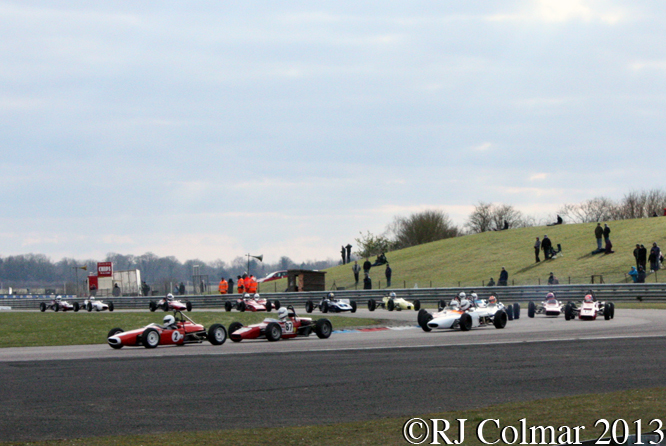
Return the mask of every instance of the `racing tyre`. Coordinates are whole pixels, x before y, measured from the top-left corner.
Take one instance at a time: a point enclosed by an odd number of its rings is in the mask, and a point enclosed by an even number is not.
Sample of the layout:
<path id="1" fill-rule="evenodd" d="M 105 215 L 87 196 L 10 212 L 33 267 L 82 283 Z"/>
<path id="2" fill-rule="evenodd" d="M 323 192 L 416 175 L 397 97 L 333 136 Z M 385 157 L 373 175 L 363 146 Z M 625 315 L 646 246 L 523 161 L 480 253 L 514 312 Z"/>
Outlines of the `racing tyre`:
<path id="1" fill-rule="evenodd" d="M 610 304 L 609 303 L 604 305 L 603 313 L 604 316 L 604 320 L 610 320 L 611 312 L 610 308 Z"/>
<path id="2" fill-rule="evenodd" d="M 374 311 L 376 308 L 376 303 L 374 299 L 369 299 L 367 303 L 368 309 L 370 311 Z"/>
<path id="3" fill-rule="evenodd" d="M 418 318 L 417 318 L 419 326 L 426 332 L 430 332 L 432 329 L 427 326 L 428 322 L 433 319 L 433 317 L 427 310 L 423 309 L 421 309 L 418 314 Z"/>
<path id="4" fill-rule="evenodd" d="M 43 301 L 41 304 L 40 302 L 40 310 L 41 312 L 45 312 L 46 310 L 46 305 Z"/>
<path id="5" fill-rule="evenodd" d="M 226 301 L 224 304 L 225 311 L 230 312 L 232 309 L 232 303 L 230 301 Z"/>
<path id="6" fill-rule="evenodd" d="M 534 318 L 535 316 L 536 310 L 536 306 L 534 302 L 530 301 L 528 304 L 528 317 L 530 318 Z"/>
<path id="7" fill-rule="evenodd" d="M 245 312 L 246 308 L 245 302 L 243 301 L 242 301 L 238 304 L 238 308 L 240 312 Z"/>
<path id="8" fill-rule="evenodd" d="M 352 309 L 351 310 L 352 313 L 355 313 L 357 309 L 357 302 L 355 301 L 351 301 L 350 304 Z"/>
<path id="9" fill-rule="evenodd" d="M 213 324 L 209 329 L 207 334 L 207 338 L 212 345 L 222 345 L 226 341 L 227 337 L 227 332 L 223 325 L 219 324 Z"/>
<path id="10" fill-rule="evenodd" d="M 53 307 L 53 309 L 56 313 L 57 312 L 60 310 L 60 305 L 56 302 Z"/>
<path id="11" fill-rule="evenodd" d="M 164 304 L 163 305 L 163 311 L 167 312 L 168 310 L 169 312 L 169 305 L 168 301 L 165 300 Z"/>
<path id="12" fill-rule="evenodd" d="M 387 303 L 387 307 L 388 311 L 394 311 L 395 307 L 395 303 L 393 299 L 389 299 Z"/>
<path id="13" fill-rule="evenodd" d="M 512 321 L 514 318 L 513 311 L 513 307 L 510 305 L 508 305 L 505 309 L 509 321 Z"/>
<path id="14" fill-rule="evenodd" d="M 87 302 L 89 303 L 86 306 L 86 310 L 89 312 L 91 312 L 93 308 L 91 302 Z"/>
<path id="15" fill-rule="evenodd" d="M 80 306 L 78 302 L 74 302 L 73 306 L 74 312 L 78 312 L 80 308 Z"/>
<path id="16" fill-rule="evenodd" d="M 151 300 L 149 303 L 149 308 L 151 312 L 153 312 L 157 309 L 157 305 L 156 302 Z"/>
<path id="17" fill-rule="evenodd" d="M 315 332 L 320 339 L 325 339 L 329 338 L 332 332 L 332 325 L 330 321 L 324 318 L 325 319 L 317 319 L 315 326 Z"/>
<path id="18" fill-rule="evenodd" d="M 306 313 L 312 313 L 313 311 L 313 303 L 311 300 L 307 300 L 305 304 L 305 309 Z"/>
<path id="19" fill-rule="evenodd" d="M 567 303 L 564 309 L 564 314 L 566 322 L 567 321 L 571 320 L 572 318 L 573 313 L 571 303 Z"/>
<path id="20" fill-rule="evenodd" d="M 470 314 L 468 313 L 463 313 L 460 318 L 459 324 L 461 331 L 467 331 L 471 330 L 472 326 L 472 318 Z"/>
<path id="21" fill-rule="evenodd" d="M 159 344 L 160 339 L 160 335 L 158 331 L 154 328 L 148 328 L 142 333 L 141 337 L 142 343 L 144 347 L 149 349 L 156 348 Z"/>
<path id="22" fill-rule="evenodd" d="M 266 311 L 269 312 L 272 310 L 272 302 L 269 300 L 267 300 L 265 307 L 266 307 Z"/>
<path id="23" fill-rule="evenodd" d="M 442 311 L 446 306 L 446 302 L 444 300 L 440 300 L 438 304 L 438 311 Z"/>
<path id="24" fill-rule="evenodd" d="M 266 327 L 265 331 L 266 339 L 271 342 L 277 341 L 281 338 L 281 334 L 282 330 L 279 324 L 275 322 L 270 322 Z"/>
<path id="25" fill-rule="evenodd" d="M 493 323 L 496 329 L 502 329 L 506 326 L 508 318 L 507 313 L 503 310 L 499 310 L 495 315 L 493 319 Z"/>
<path id="26" fill-rule="evenodd" d="M 189 312 L 193 311 L 192 310 L 192 303 L 190 301 L 186 301 L 186 310 Z"/>
<path id="27" fill-rule="evenodd" d="M 273 306 L 276 311 L 280 309 L 281 308 L 281 304 L 279 300 L 275 300 L 273 303 Z"/>
<path id="28" fill-rule="evenodd" d="M 610 304 L 611 308 L 611 319 L 614 319 L 614 303 L 611 302 Z"/>
<path id="29" fill-rule="evenodd" d="M 520 318 L 520 306 L 518 303 L 514 303 L 513 305 L 514 319 L 517 320 Z"/>
<path id="30" fill-rule="evenodd" d="M 229 336 L 233 342 L 239 342 L 243 339 L 239 338 L 241 337 L 235 338 L 231 336 L 234 332 L 243 327 L 243 324 L 239 322 L 233 322 L 229 325 L 228 334 Z"/>
<path id="31" fill-rule="evenodd" d="M 419 311 L 421 307 L 420 302 L 418 299 L 416 301 L 415 299 L 413 303 L 414 309 L 415 311 Z"/>
<path id="32" fill-rule="evenodd" d="M 328 309 L 328 304 L 327 302 L 323 302 L 321 305 L 321 312 L 323 313 L 327 313 L 329 308 Z"/>
<path id="33" fill-rule="evenodd" d="M 113 302 L 109 302 L 108 304 L 108 308 L 110 312 L 113 312 L 114 310 L 114 306 Z"/>
<path id="34" fill-rule="evenodd" d="M 125 331 L 120 328 L 113 328 L 108 332 L 107 337 L 108 338 L 116 335 Z M 109 344 L 112 348 L 117 349 L 121 349 L 123 346 L 123 344 Z"/>

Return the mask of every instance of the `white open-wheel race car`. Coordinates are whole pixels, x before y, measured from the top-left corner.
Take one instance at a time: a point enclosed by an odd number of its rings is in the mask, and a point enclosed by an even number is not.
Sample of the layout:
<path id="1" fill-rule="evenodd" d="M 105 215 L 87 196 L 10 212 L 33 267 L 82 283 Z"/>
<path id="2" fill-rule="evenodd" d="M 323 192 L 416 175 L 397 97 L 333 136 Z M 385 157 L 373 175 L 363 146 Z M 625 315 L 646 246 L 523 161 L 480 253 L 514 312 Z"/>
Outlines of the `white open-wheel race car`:
<path id="1" fill-rule="evenodd" d="M 614 312 L 615 308 L 613 302 L 598 302 L 592 291 L 588 291 L 580 305 L 570 301 L 565 305 L 564 310 L 565 320 L 571 320 L 577 318 L 581 320 L 596 320 L 597 316 L 603 316 L 604 320 L 610 320 L 614 318 Z"/>
<path id="2" fill-rule="evenodd" d="M 549 317 L 557 317 L 564 312 L 564 304 L 558 300 L 553 292 L 549 292 L 546 296 L 545 300 L 538 304 L 531 300 L 528 304 L 528 317 L 533 318 L 536 316 L 534 315 L 542 314 Z"/>
<path id="3" fill-rule="evenodd" d="M 78 312 L 80 308 L 79 302 L 75 302 L 72 304 L 62 299 L 61 295 L 57 295 L 50 303 L 42 302 L 40 304 L 40 311 L 45 312 L 48 308 L 56 312 L 63 311 L 63 312 L 70 311 Z"/>
<path id="4" fill-rule="evenodd" d="M 341 299 L 335 298 L 335 294 L 331 292 L 322 298 L 319 304 L 315 304 L 312 300 L 308 300 L 305 304 L 305 309 L 307 313 L 312 313 L 316 306 L 322 313 L 335 312 L 337 313 L 342 312 L 348 312 L 355 313 L 357 309 L 357 302 L 349 299 Z"/>
<path id="5" fill-rule="evenodd" d="M 114 312 L 114 304 L 110 300 L 107 304 L 102 301 L 96 299 L 93 295 L 89 299 L 85 300 L 81 305 L 81 307 L 89 312 L 94 311 L 107 311 Z"/>
<path id="6" fill-rule="evenodd" d="M 507 325 L 508 316 L 504 306 L 498 302 L 495 296 L 490 296 L 487 302 L 481 306 L 475 306 L 472 301 L 468 300 L 464 293 L 460 293 L 459 297 L 452 299 L 448 305 L 433 314 L 424 309 L 420 310 L 417 318 L 419 326 L 426 332 L 430 332 L 434 329 L 453 329 L 460 328 L 461 331 L 468 331 L 475 327 L 492 326 L 498 329 L 502 329 Z"/>
<path id="7" fill-rule="evenodd" d="M 421 307 L 420 300 L 415 300 L 412 302 L 396 296 L 396 293 L 392 292 L 383 297 L 381 301 L 377 301 L 371 297 L 367 302 L 368 310 L 373 311 L 377 308 L 383 308 L 389 311 L 414 310 L 419 311 Z"/>

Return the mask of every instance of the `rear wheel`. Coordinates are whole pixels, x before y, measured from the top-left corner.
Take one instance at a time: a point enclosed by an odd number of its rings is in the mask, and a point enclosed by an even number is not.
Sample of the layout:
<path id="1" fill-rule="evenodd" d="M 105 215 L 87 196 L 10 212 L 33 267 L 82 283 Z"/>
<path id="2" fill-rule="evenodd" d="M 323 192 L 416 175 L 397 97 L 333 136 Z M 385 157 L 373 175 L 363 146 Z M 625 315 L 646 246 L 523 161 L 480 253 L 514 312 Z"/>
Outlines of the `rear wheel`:
<path id="1" fill-rule="evenodd" d="M 536 310 L 536 306 L 534 302 L 530 301 L 528 304 L 528 317 L 530 318 L 534 318 L 535 316 Z"/>
<path id="2" fill-rule="evenodd" d="M 91 312 L 93 308 L 92 303 L 90 302 L 88 302 L 86 306 L 86 310 L 89 312 Z"/>
<path id="3" fill-rule="evenodd" d="M 213 324 L 209 329 L 207 334 L 207 338 L 212 345 L 222 345 L 226 341 L 227 337 L 227 332 L 223 325 L 219 324 Z"/>
<path id="4" fill-rule="evenodd" d="M 503 310 L 499 310 L 495 315 L 493 319 L 493 323 L 496 329 L 503 329 L 506 325 L 508 320 L 507 313 Z"/>
<path id="5" fill-rule="evenodd" d="M 156 348 L 159 344 L 160 339 L 160 335 L 158 331 L 154 328 L 147 328 L 141 336 L 144 347 L 149 349 Z"/>
<path id="6" fill-rule="evenodd" d="M 113 302 L 109 302 L 108 305 L 109 311 L 112 312 L 114 311 L 114 306 Z"/>
<path id="7" fill-rule="evenodd" d="M 46 310 L 46 305 L 43 301 L 41 304 L 40 302 L 40 310 L 41 312 L 45 312 Z"/>
<path id="8" fill-rule="evenodd" d="M 271 342 L 277 341 L 281 338 L 282 330 L 279 324 L 275 322 L 270 322 L 266 327 L 265 331 L 266 339 Z"/>
<path id="9" fill-rule="evenodd" d="M 312 301 L 311 300 L 307 300 L 305 304 L 305 309 L 306 313 L 312 313 L 313 311 L 313 306 L 314 306 Z"/>
<path id="10" fill-rule="evenodd" d="M 374 311 L 376 308 L 376 303 L 374 299 L 369 299 L 367 303 L 368 309 L 370 311 Z"/>
<path id="11" fill-rule="evenodd" d="M 470 314 L 468 313 L 463 313 L 460 318 L 459 325 L 462 331 L 467 331 L 471 330 L 472 326 L 472 318 Z"/>
<path id="12" fill-rule="evenodd" d="M 239 322 L 233 322 L 229 325 L 228 332 L 228 333 L 230 337 L 233 342 L 239 342 L 243 339 L 239 338 L 235 338 L 231 337 L 231 334 L 243 327 L 243 324 Z"/>
<path id="13" fill-rule="evenodd" d="M 78 302 L 74 302 L 73 306 L 74 312 L 78 312 L 80 308 L 80 306 Z"/>
<path id="14" fill-rule="evenodd" d="M 518 303 L 514 303 L 513 306 L 513 315 L 515 320 L 518 320 L 520 317 L 520 306 Z"/>
<path id="15" fill-rule="evenodd" d="M 614 319 L 614 312 L 615 306 L 614 308 L 614 303 L 611 302 L 610 304 L 611 308 L 611 319 Z"/>
<path id="16" fill-rule="evenodd" d="M 166 299 L 163 304 L 163 307 L 162 307 L 165 312 L 169 311 L 169 303 Z"/>
<path id="17" fill-rule="evenodd" d="M 433 317 L 427 310 L 423 309 L 422 308 L 419 312 L 417 317 L 418 323 L 424 331 L 429 332 L 431 331 L 431 328 L 427 326 L 428 322 L 433 319 Z"/>
<path id="18" fill-rule="evenodd" d="M 356 312 L 357 308 L 357 302 L 355 301 L 351 301 L 350 304 L 352 309 L 351 312 L 354 313 Z"/>
<path id="19" fill-rule="evenodd" d="M 151 300 L 149 303 L 149 308 L 151 312 L 153 312 L 157 309 L 157 305 L 156 302 Z"/>
<path id="20" fill-rule="evenodd" d="M 606 303 L 608 304 L 605 304 L 603 310 L 604 316 L 604 320 L 610 320 L 611 316 L 611 312 L 610 303 Z"/>
<path id="21" fill-rule="evenodd" d="M 265 307 L 266 307 L 266 311 L 269 312 L 272 310 L 272 302 L 269 300 L 267 300 Z"/>
<path id="22" fill-rule="evenodd" d="M 507 314 L 508 320 L 511 321 L 514 319 L 513 311 L 513 307 L 510 305 L 506 307 L 505 310 Z"/>
<path id="23" fill-rule="evenodd" d="M 325 339 L 329 338 L 332 332 L 332 326 L 331 322 L 327 319 L 318 319 L 315 324 L 315 332 L 320 339 Z"/>
<path id="24" fill-rule="evenodd" d="M 395 303 L 393 299 L 391 299 L 393 298 L 389 299 L 387 303 L 387 307 L 388 311 L 393 311 L 395 308 Z"/>
<path id="25" fill-rule="evenodd" d="M 242 301 L 238 304 L 238 308 L 240 312 L 245 312 L 246 308 L 246 305 L 244 301 Z"/>
<path id="26" fill-rule="evenodd" d="M 569 321 L 570 320 L 572 319 L 573 313 L 571 303 L 567 303 L 565 307 L 564 312 L 565 320 Z"/>
<path id="27" fill-rule="evenodd" d="M 273 307 L 274 305 L 275 310 L 279 310 L 281 308 L 281 304 L 279 300 L 275 300 L 273 303 Z"/>
<path id="28" fill-rule="evenodd" d="M 329 309 L 328 307 L 328 303 L 324 301 L 321 305 L 321 312 L 323 313 L 327 313 Z"/>
<path id="29" fill-rule="evenodd" d="M 189 312 L 193 311 L 192 310 L 192 303 L 190 301 L 186 301 L 186 310 Z"/>
<path id="30" fill-rule="evenodd" d="M 224 304 L 225 311 L 230 312 L 232 309 L 232 303 L 230 301 L 226 301 Z"/>
<path id="31" fill-rule="evenodd" d="M 415 311 L 419 311 L 421 307 L 420 300 L 416 299 L 418 300 L 414 300 L 413 305 L 414 305 L 414 309 Z"/>

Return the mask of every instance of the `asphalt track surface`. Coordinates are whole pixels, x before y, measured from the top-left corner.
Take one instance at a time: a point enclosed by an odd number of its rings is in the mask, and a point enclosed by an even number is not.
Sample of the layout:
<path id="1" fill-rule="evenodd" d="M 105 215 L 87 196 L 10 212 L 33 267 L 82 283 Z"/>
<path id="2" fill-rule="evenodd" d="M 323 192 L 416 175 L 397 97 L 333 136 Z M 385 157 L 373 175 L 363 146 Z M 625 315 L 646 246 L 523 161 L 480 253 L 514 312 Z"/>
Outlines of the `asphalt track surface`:
<path id="1" fill-rule="evenodd" d="M 318 424 L 392 417 L 410 417 L 434 412 L 482 407 L 498 403 L 571 395 L 666 386 L 666 310 L 616 310 L 616 319 L 589 321 L 522 317 L 502 330 L 484 327 L 470 332 L 442 331 L 427 333 L 410 325 L 382 331 L 335 333 L 328 341 L 314 337 L 271 343 L 264 341 L 233 343 L 229 341 L 219 348 L 206 344 L 148 350 L 141 348 L 114 350 L 105 345 L 37 348 L 0 349 L 0 440 L 32 440 L 177 431 Z M 375 316 L 396 318 L 396 325 L 411 324 L 416 314 L 380 312 Z M 364 310 L 358 316 L 369 316 Z"/>

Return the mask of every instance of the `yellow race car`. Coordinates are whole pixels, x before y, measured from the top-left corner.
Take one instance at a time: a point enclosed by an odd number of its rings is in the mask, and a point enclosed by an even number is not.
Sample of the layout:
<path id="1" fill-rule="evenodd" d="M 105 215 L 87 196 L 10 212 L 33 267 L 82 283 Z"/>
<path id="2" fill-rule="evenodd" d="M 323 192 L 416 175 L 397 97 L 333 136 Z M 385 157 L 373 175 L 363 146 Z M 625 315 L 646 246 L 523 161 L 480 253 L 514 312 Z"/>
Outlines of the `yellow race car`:
<path id="1" fill-rule="evenodd" d="M 421 307 L 419 299 L 412 302 L 406 300 L 402 298 L 398 298 L 394 292 L 392 292 L 388 295 L 383 297 L 381 301 L 376 301 L 372 298 L 368 300 L 368 310 L 373 311 L 377 308 L 384 308 L 390 311 L 412 310 L 419 311 Z"/>

